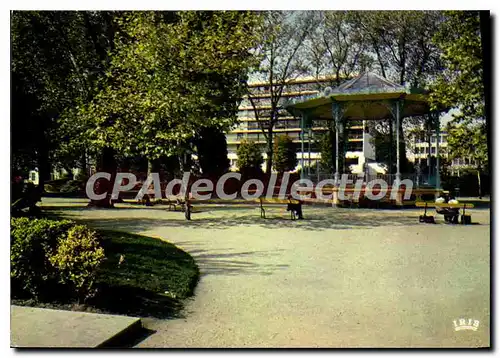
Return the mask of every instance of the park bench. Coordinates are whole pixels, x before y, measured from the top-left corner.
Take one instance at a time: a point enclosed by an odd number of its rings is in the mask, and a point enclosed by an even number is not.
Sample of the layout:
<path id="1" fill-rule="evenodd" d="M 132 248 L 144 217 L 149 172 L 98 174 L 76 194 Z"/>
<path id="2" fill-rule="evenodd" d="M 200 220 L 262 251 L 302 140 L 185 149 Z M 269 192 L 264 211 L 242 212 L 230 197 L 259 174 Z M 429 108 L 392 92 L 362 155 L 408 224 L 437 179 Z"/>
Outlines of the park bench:
<path id="1" fill-rule="evenodd" d="M 181 212 L 182 211 L 185 211 L 186 205 L 185 200 L 184 200 L 180 198 L 176 198 L 173 200 L 168 198 L 166 199 L 162 199 L 162 201 L 165 201 L 165 204 L 168 205 L 168 209 L 170 212 L 173 208 L 173 211 L 178 211 L 179 208 Z M 190 208 L 192 208 L 192 206 L 193 205 L 189 204 Z"/>
<path id="2" fill-rule="evenodd" d="M 427 215 L 427 208 L 443 208 L 452 209 L 454 208 L 458 210 L 452 212 L 444 213 L 440 213 L 445 216 L 445 221 L 454 224 L 459 224 L 458 218 L 460 216 L 460 223 L 466 225 L 471 224 L 471 216 L 466 214 L 466 209 L 470 209 L 474 208 L 474 205 L 470 203 L 460 203 L 454 204 L 446 203 L 424 202 L 420 202 L 418 201 L 415 203 L 416 207 L 424 207 L 424 214 L 419 216 L 419 222 L 431 223 L 435 223 L 433 215 Z M 459 210 L 463 209 L 462 215 L 460 215 Z"/>
<path id="3" fill-rule="evenodd" d="M 290 212 L 290 216 L 291 220 L 303 219 L 302 212 L 302 202 L 298 200 L 290 198 L 286 199 L 274 198 L 269 198 L 269 199 L 261 197 L 258 201 L 260 205 L 260 210 L 261 218 L 265 218 L 265 212 L 264 203 L 275 204 L 287 204 L 286 210 Z"/>

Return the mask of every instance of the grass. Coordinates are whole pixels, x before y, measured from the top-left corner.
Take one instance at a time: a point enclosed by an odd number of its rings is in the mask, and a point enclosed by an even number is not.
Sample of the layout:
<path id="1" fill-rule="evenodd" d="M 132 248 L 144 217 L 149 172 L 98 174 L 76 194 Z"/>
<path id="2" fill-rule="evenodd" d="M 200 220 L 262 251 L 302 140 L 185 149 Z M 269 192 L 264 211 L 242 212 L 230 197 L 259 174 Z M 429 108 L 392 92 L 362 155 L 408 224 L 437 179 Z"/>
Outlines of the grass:
<path id="1" fill-rule="evenodd" d="M 187 253 L 168 242 L 155 238 L 115 231 L 104 231 L 99 231 L 102 238 L 102 245 L 105 250 L 106 259 L 100 268 L 96 282 L 97 294 L 82 305 L 65 302 L 50 302 L 42 303 L 29 300 L 12 300 L 16 304 L 72 310 L 80 310 L 94 312 L 120 314 L 143 317 L 169 318 L 182 316 L 183 300 L 188 297 L 192 296 L 199 277 L 199 270 L 193 258 Z M 119 265 L 121 255 L 125 260 Z"/>

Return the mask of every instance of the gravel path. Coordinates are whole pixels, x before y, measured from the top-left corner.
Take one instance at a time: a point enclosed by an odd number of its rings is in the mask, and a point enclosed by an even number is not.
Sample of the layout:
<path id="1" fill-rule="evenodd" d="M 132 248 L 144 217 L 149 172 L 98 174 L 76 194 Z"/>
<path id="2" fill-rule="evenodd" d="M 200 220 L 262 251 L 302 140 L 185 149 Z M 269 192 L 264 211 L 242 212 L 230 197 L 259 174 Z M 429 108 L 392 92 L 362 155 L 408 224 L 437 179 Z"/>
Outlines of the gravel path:
<path id="1" fill-rule="evenodd" d="M 70 217 L 82 219 L 97 227 L 117 229 L 166 239 L 190 253 L 196 260 L 203 274 L 193 298 L 186 305 L 186 318 L 170 320 L 144 319 L 145 327 L 157 331 L 140 343 L 138 347 L 454 347 L 489 346 L 490 292 L 490 230 L 488 210 L 472 210 L 472 219 L 479 225 L 463 226 L 445 225 L 441 216 L 437 225 L 418 224 L 418 210 L 359 210 L 305 207 L 304 214 L 307 220 L 291 222 L 281 206 L 268 210 L 269 219 L 260 219 L 258 209 L 241 207 L 227 208 L 213 206 L 201 208 L 190 223 L 183 220 L 183 214 L 155 208 L 138 208 L 123 203 L 114 210 L 85 209 L 74 201 L 61 212 Z M 473 318 L 481 321 L 477 331 L 454 331 L 453 320 Z M 52 206 L 68 205 L 69 200 L 45 199 L 43 205 Z"/>

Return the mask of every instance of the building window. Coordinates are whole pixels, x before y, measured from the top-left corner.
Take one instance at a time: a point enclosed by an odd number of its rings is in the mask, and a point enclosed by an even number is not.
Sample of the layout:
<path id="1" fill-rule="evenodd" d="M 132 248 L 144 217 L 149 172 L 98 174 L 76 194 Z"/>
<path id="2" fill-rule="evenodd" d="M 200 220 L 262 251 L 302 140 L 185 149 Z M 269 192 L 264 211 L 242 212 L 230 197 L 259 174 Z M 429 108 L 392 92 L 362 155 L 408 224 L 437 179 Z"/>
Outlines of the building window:
<path id="1" fill-rule="evenodd" d="M 431 141 L 432 143 L 436 143 L 436 136 L 434 135 L 431 136 Z"/>
<path id="2" fill-rule="evenodd" d="M 432 154 L 436 154 L 436 147 L 432 147 L 431 150 L 431 152 Z"/>

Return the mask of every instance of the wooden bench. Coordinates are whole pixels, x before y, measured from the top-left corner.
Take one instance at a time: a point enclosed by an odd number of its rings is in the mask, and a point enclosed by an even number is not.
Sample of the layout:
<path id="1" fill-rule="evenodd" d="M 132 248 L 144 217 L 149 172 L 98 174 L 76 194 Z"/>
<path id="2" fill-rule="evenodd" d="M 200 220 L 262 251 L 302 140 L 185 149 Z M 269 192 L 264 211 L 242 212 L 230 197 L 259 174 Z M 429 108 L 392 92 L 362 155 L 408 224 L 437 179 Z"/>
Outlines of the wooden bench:
<path id="1" fill-rule="evenodd" d="M 458 224 L 458 217 L 460 216 L 460 223 L 466 225 L 471 224 L 471 216 L 466 214 L 466 209 L 470 209 L 474 208 L 474 205 L 470 203 L 460 203 L 454 204 L 446 203 L 424 202 L 415 202 L 416 207 L 424 207 L 424 214 L 419 216 L 419 222 L 431 223 L 435 223 L 433 215 L 427 215 L 427 208 L 458 209 L 455 211 L 447 213 L 443 212 L 437 212 L 440 214 L 444 215 L 446 221 L 454 224 Z M 463 209 L 461 217 L 459 210 Z"/>
<path id="2" fill-rule="evenodd" d="M 265 214 L 264 203 L 277 204 L 287 204 L 287 211 L 290 211 L 290 216 L 291 220 L 303 219 L 302 210 L 302 202 L 298 200 L 290 198 L 286 199 L 274 198 L 269 199 L 261 197 L 258 201 L 260 205 L 260 210 L 261 218 L 265 218 Z"/>
<path id="3" fill-rule="evenodd" d="M 179 211 L 177 210 L 184 212 L 186 208 L 186 204 L 184 199 L 182 198 L 175 198 L 175 200 L 173 200 L 168 198 L 166 199 L 162 199 L 162 203 L 168 205 L 168 210 L 171 211 Z M 192 207 L 192 206 L 188 200 L 189 209 L 193 208 Z"/>

